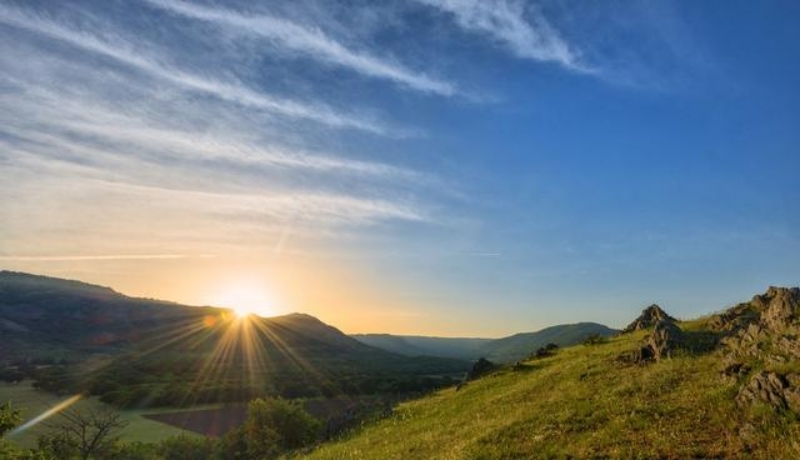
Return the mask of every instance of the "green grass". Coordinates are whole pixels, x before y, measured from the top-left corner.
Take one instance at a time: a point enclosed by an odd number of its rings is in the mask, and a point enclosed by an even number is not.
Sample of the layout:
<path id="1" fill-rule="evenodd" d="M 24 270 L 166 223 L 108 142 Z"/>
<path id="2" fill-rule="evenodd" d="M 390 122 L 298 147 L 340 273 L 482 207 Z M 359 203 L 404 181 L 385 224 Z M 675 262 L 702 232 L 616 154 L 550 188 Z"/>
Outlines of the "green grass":
<path id="1" fill-rule="evenodd" d="M 197 434 L 142 417 L 145 414 L 172 411 L 185 411 L 200 408 L 199 407 L 173 409 L 155 408 L 144 410 L 129 410 L 121 411 L 122 418 L 129 423 L 121 432 L 121 440 L 128 441 L 157 442 L 164 439 L 181 434 L 200 437 Z M 23 382 L 16 385 L 4 383 L 0 384 L 0 402 L 11 401 L 13 408 L 21 410 L 23 423 L 27 421 L 67 398 L 58 396 L 32 388 L 29 382 Z M 45 423 L 41 423 L 22 433 L 6 438 L 22 448 L 31 448 L 35 446 L 37 437 L 49 430 Z M 93 398 L 81 400 L 74 405 L 74 409 L 87 409 L 91 408 L 98 411 L 113 408 Z M 59 416 L 54 416 L 52 420 L 57 420 Z M 207 405 L 201 408 L 211 407 Z"/>
<path id="2" fill-rule="evenodd" d="M 619 364 L 615 359 L 621 352 L 638 347 L 644 332 L 615 338 L 605 345 L 567 347 L 551 358 L 526 362 L 522 371 L 503 370 L 468 384 L 458 391 L 452 387 L 422 399 L 401 404 L 392 416 L 355 430 L 338 440 L 321 445 L 308 457 L 337 459 L 454 458 L 796 458 L 800 455 L 800 424 L 792 417 L 736 409 L 734 401 L 736 385 L 725 383 L 719 376 L 719 356 L 688 351 L 668 360 L 644 366 Z M 701 323 L 686 323 L 683 328 L 700 333 Z M 749 435 L 742 436 L 739 429 L 752 425 Z"/>

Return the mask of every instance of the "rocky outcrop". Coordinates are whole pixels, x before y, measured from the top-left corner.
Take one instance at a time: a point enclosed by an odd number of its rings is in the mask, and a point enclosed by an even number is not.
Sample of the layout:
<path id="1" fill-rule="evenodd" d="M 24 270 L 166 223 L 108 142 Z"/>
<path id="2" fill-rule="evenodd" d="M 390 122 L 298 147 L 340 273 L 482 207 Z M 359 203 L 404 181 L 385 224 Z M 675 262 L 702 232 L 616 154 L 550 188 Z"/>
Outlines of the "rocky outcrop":
<path id="1" fill-rule="evenodd" d="M 727 350 L 726 357 L 727 365 L 756 360 L 760 360 L 768 363 L 784 363 L 788 361 L 800 359 L 800 289 L 770 287 L 765 294 L 755 296 L 749 304 L 737 306 L 731 311 L 720 315 L 728 317 L 727 326 L 740 324 L 738 328 L 730 329 L 730 335 L 722 341 Z M 750 321 L 746 325 L 742 325 L 742 318 L 732 317 L 737 312 Z"/>
<path id="2" fill-rule="evenodd" d="M 736 398 L 738 405 L 745 407 L 757 402 L 779 410 L 787 409 L 800 414 L 800 374 L 784 372 L 787 364 L 800 360 L 800 289 L 771 287 L 764 294 L 755 296 L 750 302 L 741 304 L 711 319 L 710 326 L 729 333 L 722 342 L 724 347 L 722 376 L 741 385 Z"/>
<path id="3" fill-rule="evenodd" d="M 741 406 L 748 406 L 754 403 L 765 404 L 777 410 L 788 409 L 796 413 L 800 413 L 800 374 L 794 374 L 783 375 L 773 372 L 762 371 L 753 375 L 740 389 L 736 397 L 737 403 Z"/>
<path id="4" fill-rule="evenodd" d="M 708 325 L 711 330 L 719 332 L 728 332 L 735 331 L 747 325 L 759 317 L 759 312 L 754 309 L 749 303 L 742 303 L 721 313 L 715 315 L 709 320 Z"/>
<path id="5" fill-rule="evenodd" d="M 662 321 L 667 321 L 676 322 L 676 319 L 668 315 L 660 306 L 653 304 L 642 311 L 641 315 L 625 328 L 621 333 L 626 333 L 651 328 L 655 326 Z"/>
<path id="6" fill-rule="evenodd" d="M 640 364 L 652 361 L 659 361 L 665 358 L 671 357 L 676 350 L 681 346 L 684 340 L 684 336 L 683 332 L 672 317 L 668 316 L 664 311 L 658 308 L 663 319 L 656 323 L 652 333 L 645 337 L 643 345 L 637 350 L 625 352 L 618 357 L 620 361 Z"/>
<path id="7" fill-rule="evenodd" d="M 757 296 L 758 302 L 762 303 L 766 306 L 761 315 L 761 319 L 766 328 L 773 331 L 784 331 L 788 329 L 797 330 L 800 313 L 800 288 L 792 288 L 790 289 L 771 287 L 764 296 Z"/>
<path id="8" fill-rule="evenodd" d="M 654 331 L 646 339 L 646 345 L 652 352 L 654 360 L 658 361 L 664 358 L 671 357 L 674 351 L 681 345 L 684 336 L 682 331 L 673 320 L 662 320 L 656 324 Z"/>

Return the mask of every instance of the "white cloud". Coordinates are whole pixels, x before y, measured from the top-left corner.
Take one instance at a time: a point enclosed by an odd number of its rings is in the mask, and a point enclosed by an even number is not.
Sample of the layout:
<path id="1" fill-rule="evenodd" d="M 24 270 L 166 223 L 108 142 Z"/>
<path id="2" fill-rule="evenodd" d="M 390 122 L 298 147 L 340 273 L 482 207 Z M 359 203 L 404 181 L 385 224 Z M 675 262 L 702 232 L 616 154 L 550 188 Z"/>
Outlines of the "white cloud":
<path id="1" fill-rule="evenodd" d="M 558 32 L 534 5 L 526 5 L 520 1 L 510 0 L 416 0 L 452 15 L 460 27 L 469 31 L 482 34 L 497 42 L 501 43 L 520 58 L 557 63 L 572 70 L 583 72 L 592 72 L 589 68 L 581 63 L 577 51 L 566 42 Z"/>
<path id="2" fill-rule="evenodd" d="M 334 112 L 318 95 L 303 103 L 261 92 L 258 64 L 221 43 L 206 59 L 182 58 L 187 46 L 173 42 L 178 36 L 212 47 L 217 45 L 198 36 L 200 28 L 173 28 L 166 22 L 164 37 L 155 34 L 139 39 L 142 30 L 101 9 L 84 12 L 77 8 L 18 9 L 0 3 L 0 184 L 0 220 L 3 224 L 0 254 L 17 262 L 88 261 L 111 259 L 174 259 L 208 254 L 251 253 L 253 248 L 275 248 L 275 241 L 290 228 L 294 241 L 315 244 L 324 240 L 370 232 L 397 221 L 432 224 L 441 219 L 432 204 L 443 194 L 454 194 L 435 173 L 410 167 L 407 156 L 389 157 L 393 149 L 375 150 L 388 140 L 330 127 L 353 128 L 392 136 L 401 132 L 372 118 Z M 240 80 L 231 80 L 220 62 L 235 66 Z"/>
<path id="3" fill-rule="evenodd" d="M 311 105 L 266 94 L 237 82 L 226 82 L 175 69 L 155 58 L 135 51 L 133 45 L 118 39 L 104 39 L 92 33 L 68 28 L 49 20 L 29 15 L 22 12 L 0 7 L 0 22 L 37 33 L 67 43 L 71 45 L 115 60 L 157 79 L 169 82 L 183 89 L 205 93 L 226 101 L 255 109 L 263 110 L 294 118 L 308 119 L 335 127 L 352 128 L 384 135 L 406 135 L 409 133 L 393 129 L 375 121 L 340 113 L 323 104 Z"/>
<path id="4" fill-rule="evenodd" d="M 193 131 L 155 127 L 144 120 L 104 106 L 104 101 L 71 98 L 34 88 L 24 88 L 21 94 L 8 96 L 0 105 L 4 110 L 0 115 L 0 120 L 7 131 L 13 129 L 16 135 L 41 145 L 68 148 L 76 153 L 93 151 L 95 158 L 112 156 L 118 150 L 112 147 L 103 156 L 91 145 L 76 143 L 68 138 L 77 135 L 116 145 L 124 145 L 126 152 L 132 151 L 147 152 L 160 157 L 172 157 L 192 160 L 209 159 L 221 159 L 252 166 L 268 166 L 349 174 L 405 182 L 423 182 L 431 180 L 421 173 L 404 168 L 382 163 L 339 158 L 329 154 L 316 154 L 249 141 L 236 139 L 233 134 L 213 133 L 198 134 Z"/>
<path id="5" fill-rule="evenodd" d="M 400 64 L 388 61 L 368 53 L 355 51 L 332 38 L 319 29 L 312 29 L 281 18 L 264 15 L 245 15 L 230 10 L 211 8 L 179 0 L 145 0 L 150 4 L 182 16 L 212 23 L 235 32 L 258 36 L 276 43 L 294 52 L 308 56 L 319 61 L 351 69 L 363 75 L 375 78 L 385 79 L 415 90 L 447 96 L 454 96 L 458 91 L 455 85 L 406 68 Z"/>

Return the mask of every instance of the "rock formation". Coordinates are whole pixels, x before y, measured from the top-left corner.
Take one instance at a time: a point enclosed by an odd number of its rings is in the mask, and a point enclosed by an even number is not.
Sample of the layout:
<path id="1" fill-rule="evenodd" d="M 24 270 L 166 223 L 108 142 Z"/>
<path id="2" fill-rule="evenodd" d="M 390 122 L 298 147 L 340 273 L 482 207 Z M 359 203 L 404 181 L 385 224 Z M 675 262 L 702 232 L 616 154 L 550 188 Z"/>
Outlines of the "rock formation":
<path id="1" fill-rule="evenodd" d="M 800 289 L 771 287 L 764 294 L 755 296 L 750 302 L 740 304 L 712 318 L 709 325 L 729 335 L 722 341 L 724 348 L 724 365 L 723 376 L 735 382 L 742 382 L 736 400 L 739 405 L 746 406 L 756 402 L 770 406 L 777 410 L 788 409 L 800 414 L 800 374 L 785 372 L 787 365 L 800 360 Z"/>
<path id="2" fill-rule="evenodd" d="M 642 311 L 641 315 L 624 329 L 622 330 L 621 334 L 650 328 L 662 321 L 667 320 L 673 322 L 673 324 L 677 320 L 670 316 L 657 305 L 653 304 Z"/>
<path id="3" fill-rule="evenodd" d="M 676 323 L 675 319 L 667 314 L 658 305 L 652 305 L 643 311 L 642 315 L 627 327 L 624 332 L 634 331 L 654 326 L 653 332 L 645 337 L 643 345 L 637 350 L 625 352 L 619 356 L 619 360 L 630 363 L 644 363 L 650 361 L 658 361 L 672 356 L 673 352 L 680 346 L 684 338 L 683 332 Z"/>
<path id="4" fill-rule="evenodd" d="M 654 331 L 646 339 L 646 345 L 652 353 L 654 360 L 658 361 L 664 358 L 671 357 L 672 353 L 680 346 L 684 336 L 682 331 L 673 320 L 669 320 L 665 319 L 658 322 L 655 327 Z"/>

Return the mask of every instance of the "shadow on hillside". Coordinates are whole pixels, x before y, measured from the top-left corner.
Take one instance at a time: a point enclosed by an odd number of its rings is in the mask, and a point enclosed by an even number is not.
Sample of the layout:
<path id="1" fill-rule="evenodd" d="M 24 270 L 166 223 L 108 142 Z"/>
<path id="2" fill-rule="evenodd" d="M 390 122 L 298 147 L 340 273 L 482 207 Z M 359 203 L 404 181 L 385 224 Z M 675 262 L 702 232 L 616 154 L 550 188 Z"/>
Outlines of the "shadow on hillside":
<path id="1" fill-rule="evenodd" d="M 722 333 L 709 330 L 694 330 L 690 331 L 683 331 L 683 339 L 681 342 L 681 349 L 684 349 L 688 353 L 694 355 L 703 355 L 711 352 L 715 350 L 724 336 Z"/>

